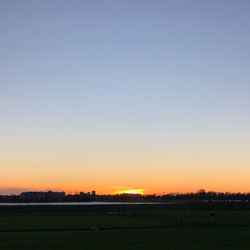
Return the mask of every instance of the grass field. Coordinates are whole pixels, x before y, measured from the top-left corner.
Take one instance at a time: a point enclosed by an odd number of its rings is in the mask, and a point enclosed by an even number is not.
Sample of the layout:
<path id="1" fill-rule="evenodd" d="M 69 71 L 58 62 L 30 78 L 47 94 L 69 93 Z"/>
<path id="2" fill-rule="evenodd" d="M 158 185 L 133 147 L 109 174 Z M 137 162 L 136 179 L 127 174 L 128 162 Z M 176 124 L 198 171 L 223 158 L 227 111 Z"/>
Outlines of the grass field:
<path id="1" fill-rule="evenodd" d="M 32 211 L 0 211 L 0 249 L 101 249 L 178 249 L 242 249 L 246 250 L 250 248 L 250 210 L 236 210 L 226 211 L 222 210 L 214 211 L 207 210 L 195 211 L 184 208 L 170 208 L 166 206 L 106 206 L 98 209 L 92 208 L 82 208 L 75 211 L 54 210 L 40 211 L 35 209 Z"/>

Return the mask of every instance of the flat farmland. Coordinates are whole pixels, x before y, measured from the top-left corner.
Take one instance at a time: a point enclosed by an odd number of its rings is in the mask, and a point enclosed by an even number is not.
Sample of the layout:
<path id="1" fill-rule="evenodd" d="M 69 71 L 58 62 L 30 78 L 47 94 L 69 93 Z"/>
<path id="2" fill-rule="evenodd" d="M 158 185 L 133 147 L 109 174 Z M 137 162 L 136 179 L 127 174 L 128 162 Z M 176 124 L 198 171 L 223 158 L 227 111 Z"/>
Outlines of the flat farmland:
<path id="1" fill-rule="evenodd" d="M 0 249 L 116 249 L 229 249 L 250 249 L 250 210 L 191 210 L 185 207 L 172 207 L 161 205 L 140 205 L 132 206 L 102 206 L 90 208 L 42 208 L 5 208 L 0 211 Z"/>

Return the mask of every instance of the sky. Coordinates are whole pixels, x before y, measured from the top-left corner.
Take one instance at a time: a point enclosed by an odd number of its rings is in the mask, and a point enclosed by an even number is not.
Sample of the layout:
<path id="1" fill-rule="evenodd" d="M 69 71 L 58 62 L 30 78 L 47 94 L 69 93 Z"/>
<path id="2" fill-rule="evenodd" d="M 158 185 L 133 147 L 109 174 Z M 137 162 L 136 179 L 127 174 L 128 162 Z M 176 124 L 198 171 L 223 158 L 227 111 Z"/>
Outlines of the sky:
<path id="1" fill-rule="evenodd" d="M 250 2 L 246 0 L 213 0 L 209 1 L 191 0 L 96 0 L 92 1 L 68 0 L 1 0 L 0 5 L 0 193 L 17 193 L 28 190 L 64 190 L 70 193 L 95 190 L 99 193 L 106 194 L 126 189 L 138 189 L 148 193 L 189 192 L 203 189 L 217 191 L 250 192 L 250 45 Z"/>

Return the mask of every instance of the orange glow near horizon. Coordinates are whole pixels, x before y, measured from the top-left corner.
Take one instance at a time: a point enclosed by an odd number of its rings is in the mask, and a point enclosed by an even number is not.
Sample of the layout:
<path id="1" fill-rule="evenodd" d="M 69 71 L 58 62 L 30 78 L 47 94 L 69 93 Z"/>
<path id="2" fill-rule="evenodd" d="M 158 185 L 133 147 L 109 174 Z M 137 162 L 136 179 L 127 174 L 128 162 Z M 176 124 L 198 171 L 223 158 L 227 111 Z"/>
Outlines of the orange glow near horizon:
<path id="1" fill-rule="evenodd" d="M 93 190 L 95 190 L 97 194 L 101 195 L 122 194 L 138 194 L 143 195 L 152 194 L 161 195 L 167 193 L 181 193 L 196 192 L 200 189 L 205 189 L 206 191 L 225 192 L 249 192 L 247 186 L 248 185 L 242 185 L 242 188 L 236 187 L 236 183 L 233 187 L 233 185 L 224 186 L 223 188 L 217 183 L 213 187 L 206 185 L 200 185 L 203 183 L 195 184 L 191 185 L 190 183 L 186 183 L 186 185 L 178 183 L 174 185 L 172 183 L 155 185 L 141 186 L 141 188 L 127 187 L 122 186 L 104 187 L 101 185 L 83 185 L 85 186 L 74 184 L 62 185 L 53 185 L 49 184 L 45 185 L 33 185 L 30 183 L 21 183 L 17 186 L 11 185 L 6 184 L 8 183 L 3 183 L 0 187 L 0 194 L 18 194 L 22 192 L 29 191 L 64 191 L 68 194 L 76 194 L 80 192 L 90 192 Z"/>
<path id="2" fill-rule="evenodd" d="M 154 151 L 150 148 L 141 148 L 139 143 L 134 146 L 126 143 L 120 148 L 114 148 L 115 142 L 108 147 L 100 146 L 94 143 L 89 146 L 85 154 L 82 153 L 82 149 L 74 151 L 66 145 L 62 144 L 61 148 L 56 145 L 52 148 L 32 148 L 32 150 L 26 145 L 18 147 L 15 150 L 7 147 L 2 150 L 2 155 L 0 161 L 1 176 L 0 177 L 0 194 L 17 194 L 24 191 L 44 191 L 48 190 L 59 191 L 64 191 L 67 193 L 90 192 L 94 189 L 97 194 L 131 193 L 156 194 L 187 192 L 195 192 L 200 189 L 204 189 L 208 191 L 225 192 L 250 192 L 249 178 L 250 174 L 249 164 L 250 166 L 249 151 L 247 148 L 241 150 L 232 148 L 226 148 L 223 143 L 214 145 L 206 144 L 206 148 L 197 148 L 180 147 L 172 148 L 169 145 L 169 151 L 162 150 Z"/>
<path id="3" fill-rule="evenodd" d="M 200 154 L 196 153 L 195 157 L 189 154 L 180 153 L 166 156 L 159 153 L 147 154 L 143 153 L 123 155 L 110 153 L 106 153 L 105 157 L 99 152 L 97 153 L 103 157 L 98 158 L 94 155 L 89 155 L 85 159 L 77 153 L 73 155 L 69 152 L 65 152 L 57 157 L 33 152 L 20 155 L 20 153 L 16 153 L 14 157 L 7 153 L 0 161 L 0 165 L 5 166 L 2 170 L 0 190 L 0 194 L 17 194 L 24 191 L 45 191 L 49 190 L 58 191 L 64 191 L 67 193 L 91 192 L 93 190 L 102 195 L 128 193 L 153 194 L 161 195 L 165 193 L 196 192 L 200 189 L 205 189 L 206 191 L 225 192 L 250 192 L 249 179 L 250 172 L 249 167 L 250 162 L 248 155 L 244 155 L 249 151 L 242 151 L 237 154 L 233 152 L 226 156 L 222 155 L 214 156 L 207 153 Z M 239 170 L 238 165 L 242 166 L 240 172 Z M 133 171 L 133 177 L 130 175 Z"/>

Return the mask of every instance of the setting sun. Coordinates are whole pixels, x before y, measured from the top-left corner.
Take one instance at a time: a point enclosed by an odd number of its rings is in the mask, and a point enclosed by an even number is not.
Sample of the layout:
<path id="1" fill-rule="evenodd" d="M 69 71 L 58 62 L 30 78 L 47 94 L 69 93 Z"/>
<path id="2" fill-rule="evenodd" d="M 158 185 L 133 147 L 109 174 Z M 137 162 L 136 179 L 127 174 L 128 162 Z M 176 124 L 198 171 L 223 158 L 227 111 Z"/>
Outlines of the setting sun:
<path id="1" fill-rule="evenodd" d="M 118 190 L 113 192 L 113 194 L 135 194 L 144 195 L 145 191 L 144 193 L 144 189 L 121 189 L 123 190 Z"/>

